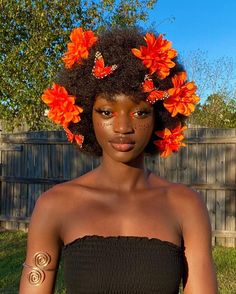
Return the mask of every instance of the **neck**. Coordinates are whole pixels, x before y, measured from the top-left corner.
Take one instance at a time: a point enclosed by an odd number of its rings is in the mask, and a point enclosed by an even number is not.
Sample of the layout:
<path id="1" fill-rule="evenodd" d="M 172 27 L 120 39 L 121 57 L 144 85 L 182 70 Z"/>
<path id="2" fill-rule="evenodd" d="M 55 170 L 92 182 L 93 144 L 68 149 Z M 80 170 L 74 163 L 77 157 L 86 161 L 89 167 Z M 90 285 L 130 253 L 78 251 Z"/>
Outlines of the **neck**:
<path id="1" fill-rule="evenodd" d="M 111 158 L 104 156 L 103 157 L 101 165 L 97 169 L 97 171 L 100 175 L 101 180 L 102 178 L 102 182 L 108 188 L 120 190 L 125 191 L 129 191 L 139 189 L 145 189 L 148 185 L 148 171 L 144 167 L 144 156 L 142 155 L 136 159 L 133 162 L 125 163 L 114 161 Z"/>

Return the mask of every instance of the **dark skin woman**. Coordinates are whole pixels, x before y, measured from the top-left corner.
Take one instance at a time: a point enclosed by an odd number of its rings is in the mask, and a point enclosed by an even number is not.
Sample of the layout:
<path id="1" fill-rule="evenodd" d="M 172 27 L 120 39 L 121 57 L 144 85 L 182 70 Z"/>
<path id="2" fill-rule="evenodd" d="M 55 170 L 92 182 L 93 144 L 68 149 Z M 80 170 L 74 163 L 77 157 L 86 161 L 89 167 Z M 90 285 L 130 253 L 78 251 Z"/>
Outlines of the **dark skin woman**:
<path id="1" fill-rule="evenodd" d="M 117 284 L 118 277 L 128 268 L 122 264 L 122 254 L 116 261 L 112 259 L 114 248 L 125 251 L 119 242 L 132 240 L 129 247 L 130 253 L 126 257 L 127 264 L 139 259 L 137 255 L 132 256 L 132 260 L 127 258 L 136 250 L 137 239 L 147 248 L 142 250 L 148 254 L 150 244 L 155 247 L 151 254 L 159 254 L 159 246 L 169 253 L 161 253 L 160 258 L 167 258 L 175 252 L 180 257 L 182 271 L 176 270 L 181 275 L 185 294 L 197 294 L 202 293 L 213 294 L 217 293 L 217 285 L 211 250 L 211 228 L 207 210 L 200 195 L 184 185 L 169 182 L 145 168 L 144 161 L 144 154 L 152 154 L 153 137 L 158 125 L 160 130 L 167 126 L 175 126 L 184 120 L 181 112 L 174 119 L 163 106 L 163 100 L 151 103 L 143 92 L 131 81 L 140 79 L 137 84 L 140 85 L 145 78 L 145 72 L 149 71 L 134 54 L 130 55 L 140 67 L 133 75 L 125 73 L 127 87 L 122 91 L 123 86 L 121 76 L 119 76 L 120 87 L 112 79 L 121 74 L 122 68 L 121 56 L 117 61 L 105 56 L 105 39 L 100 38 L 89 52 L 89 57 L 79 65 L 73 65 L 59 75 L 60 84 L 77 98 L 75 105 L 84 108 L 80 115 L 82 121 L 61 122 L 70 141 L 79 141 L 81 150 L 101 155 L 101 164 L 93 170 L 74 180 L 55 186 L 41 195 L 38 199 L 31 218 L 28 235 L 27 253 L 20 284 L 20 294 L 54 293 L 56 273 L 61 253 L 64 249 L 69 250 L 79 242 L 88 249 L 86 238 L 90 236 L 88 241 L 103 242 L 103 248 L 111 241 L 116 243 L 116 247 L 111 247 L 103 257 L 107 255 L 106 268 L 119 265 L 122 271 L 115 273 L 105 282 L 100 279 L 94 280 L 94 276 L 101 274 L 102 266 L 96 273 L 96 263 L 91 265 L 90 278 L 86 280 L 86 291 L 78 291 L 85 280 L 87 259 L 83 262 L 79 258 L 76 266 L 85 266 L 80 276 L 76 277 L 78 284 L 74 289 L 75 280 L 72 281 L 67 293 L 177 293 L 180 281 L 177 277 L 172 289 L 166 281 L 162 288 L 155 286 L 148 288 L 153 280 L 157 279 L 156 285 L 160 285 L 162 281 L 175 274 L 173 270 L 171 274 L 165 260 L 162 268 L 158 268 L 157 273 L 152 269 L 153 263 L 137 268 L 140 275 L 136 274 L 133 284 L 123 280 L 123 286 L 126 282 L 126 290 Z M 99 49 L 109 65 L 117 64 L 117 68 L 112 69 L 98 78 L 91 75 L 94 80 L 93 99 L 78 100 L 79 95 L 78 76 L 86 78 L 84 73 L 95 64 L 94 53 Z M 153 78 L 156 89 L 163 91 L 173 87 L 168 79 L 183 69 L 175 60 L 175 66 L 166 77 Z M 115 32 L 117 38 L 121 36 L 126 40 L 129 35 L 142 35 L 136 30 L 132 30 Z M 149 269 L 155 273 L 153 278 L 151 273 L 147 274 L 147 280 L 143 281 L 139 289 L 135 287 Z M 86 140 L 86 132 L 80 137 L 83 123 L 90 132 L 90 138 Z M 140 48 L 135 44 L 131 44 L 126 45 L 122 43 L 121 47 Z M 100 83 L 114 85 L 114 88 L 106 89 Z M 92 88 L 82 95 L 91 97 Z M 91 123 L 85 120 L 90 112 Z M 125 275 L 132 275 L 131 267 Z M 117 291 L 111 290 L 114 285 Z M 106 271 L 105 278 L 110 275 Z M 73 254 L 73 259 L 78 258 Z M 91 144 L 92 140 L 97 143 Z M 159 276 L 160 271 L 163 276 Z"/>

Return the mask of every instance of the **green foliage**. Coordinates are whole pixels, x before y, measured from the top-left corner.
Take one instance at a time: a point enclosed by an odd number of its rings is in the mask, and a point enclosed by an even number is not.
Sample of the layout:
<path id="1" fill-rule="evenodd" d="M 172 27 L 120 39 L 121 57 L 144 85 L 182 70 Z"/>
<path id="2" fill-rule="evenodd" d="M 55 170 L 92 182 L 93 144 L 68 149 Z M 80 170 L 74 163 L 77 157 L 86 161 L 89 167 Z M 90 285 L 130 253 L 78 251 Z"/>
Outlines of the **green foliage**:
<path id="1" fill-rule="evenodd" d="M 22 269 L 22 265 L 25 259 L 26 253 L 26 244 L 27 234 L 23 232 L 19 231 L 8 231 L 4 232 L 0 232 L 0 294 L 6 293 L 13 294 L 18 292 L 21 273 Z M 55 294 L 64 294 L 65 292 L 64 286 L 63 271 L 63 262 L 61 261 L 59 265 L 59 269 L 58 271 L 56 285 Z"/>
<path id="2" fill-rule="evenodd" d="M 26 247 L 26 234 L 22 232 L 0 232 L 0 293 L 18 293 L 18 286 L 20 278 L 22 267 L 22 263 L 24 262 Z"/>
<path id="3" fill-rule="evenodd" d="M 226 294 L 231 294 L 235 293 L 236 285 L 236 278 L 235 280 L 236 272 L 236 248 L 226 248 L 218 246 L 213 249 L 214 264 L 215 263 L 217 273 L 217 277 L 219 288 L 219 293 Z"/>
<path id="4" fill-rule="evenodd" d="M 129 1 L 119 0 L 89 1 L 83 0 L 79 1 L 59 0 L 50 1 L 42 0 L 2 0 L 0 3 L 1 12 L 0 17 L 1 31 L 1 39 L 4 40 L 1 44 L 0 59 L 1 63 L 0 70 L 1 81 L 0 96 L 0 120 L 3 120 L 8 130 L 13 130 L 14 128 L 26 123 L 30 130 L 39 130 L 47 128 L 55 128 L 44 115 L 45 107 L 41 101 L 40 97 L 44 89 L 49 86 L 62 64 L 61 57 L 66 50 L 66 44 L 69 40 L 69 32 L 73 27 L 81 26 L 87 29 L 100 30 L 107 26 L 122 26 L 134 24 L 141 20 L 145 21 L 147 17 L 147 10 L 152 8 L 158 0 L 135 0 Z"/>
<path id="5" fill-rule="evenodd" d="M 182 55 L 181 58 L 187 70 L 189 80 L 194 80 L 198 88 L 197 93 L 205 102 L 205 103 L 197 105 L 196 110 L 190 118 L 190 123 L 202 126 L 216 128 L 236 128 L 236 86 L 235 81 L 236 68 L 233 59 L 225 56 L 219 57 L 217 59 L 209 58 L 207 51 L 197 50 Z"/>
<path id="6" fill-rule="evenodd" d="M 217 93 L 209 96 L 206 101 L 203 105 L 198 105 L 190 120 L 191 123 L 202 126 L 216 128 L 236 128 L 236 98 L 235 96 L 229 99 L 228 100 L 226 94 L 222 93 Z"/>

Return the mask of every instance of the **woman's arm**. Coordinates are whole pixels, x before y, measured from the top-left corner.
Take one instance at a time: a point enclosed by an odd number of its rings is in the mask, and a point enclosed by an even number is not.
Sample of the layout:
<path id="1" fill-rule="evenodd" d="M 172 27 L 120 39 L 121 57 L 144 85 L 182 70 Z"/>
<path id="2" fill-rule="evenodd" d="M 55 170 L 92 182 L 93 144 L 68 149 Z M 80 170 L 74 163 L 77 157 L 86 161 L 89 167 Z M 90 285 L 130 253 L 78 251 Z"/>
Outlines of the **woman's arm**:
<path id="1" fill-rule="evenodd" d="M 181 207 L 180 211 L 181 215 L 181 224 L 184 241 L 186 262 L 185 271 L 183 282 L 184 286 L 184 294 L 217 294 L 217 285 L 215 269 L 212 257 L 212 248 L 211 227 L 207 209 L 202 198 L 199 194 L 182 185 L 178 192 L 181 199 Z"/>
<path id="2" fill-rule="evenodd" d="M 56 195 L 54 193 L 52 188 L 50 191 L 45 193 L 38 199 L 33 212 L 30 223 L 28 235 L 26 260 L 24 264 L 20 284 L 20 294 L 49 294 L 54 293 L 54 287 L 60 254 L 61 244 L 62 246 L 59 236 L 60 226 L 55 199 Z"/>

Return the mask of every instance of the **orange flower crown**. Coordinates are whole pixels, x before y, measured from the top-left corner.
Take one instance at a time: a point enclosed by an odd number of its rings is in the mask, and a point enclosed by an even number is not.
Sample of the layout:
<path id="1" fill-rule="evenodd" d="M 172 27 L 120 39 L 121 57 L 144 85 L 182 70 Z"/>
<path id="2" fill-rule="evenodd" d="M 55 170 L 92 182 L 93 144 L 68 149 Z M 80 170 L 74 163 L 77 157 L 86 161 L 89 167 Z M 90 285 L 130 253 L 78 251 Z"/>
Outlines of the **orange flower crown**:
<path id="1" fill-rule="evenodd" d="M 201 99 L 195 94 L 197 88 L 194 82 L 187 82 L 187 76 L 186 72 L 180 72 L 172 78 L 173 87 L 165 91 L 155 88 L 152 76 L 156 75 L 161 80 L 166 78 L 170 73 L 170 69 L 176 65 L 173 60 L 177 55 L 177 51 L 171 48 L 171 42 L 164 39 L 161 34 L 157 37 L 150 33 L 147 33 L 144 38 L 146 42 L 146 46 L 140 46 L 140 48 L 132 48 L 131 51 L 134 56 L 140 59 L 145 67 L 149 70 L 149 74 L 146 75 L 141 86 L 143 92 L 148 94 L 146 100 L 152 104 L 159 100 L 163 100 L 163 105 L 174 118 L 178 113 L 188 117 L 194 110 L 196 105 Z M 76 97 L 69 95 L 65 88 L 57 84 L 53 84 L 52 88 L 44 91 L 42 99 L 49 107 L 48 117 L 56 123 L 62 125 L 70 142 L 76 142 L 81 148 L 84 140 L 83 135 L 72 133 L 69 129 L 69 123 L 78 123 L 83 109 L 75 104 Z M 71 41 L 67 46 L 68 49 L 62 58 L 66 68 L 70 69 L 76 64 L 81 64 L 88 58 L 90 48 L 97 42 L 98 38 L 91 30 L 85 31 L 81 28 L 77 28 L 71 31 L 70 39 Z M 183 142 L 184 136 L 182 133 L 187 127 L 179 125 L 171 130 L 166 128 L 162 131 L 154 132 L 159 138 L 153 143 L 159 148 L 161 157 L 167 157 L 173 152 L 178 151 L 180 147 L 185 146 Z M 92 71 L 92 75 L 98 79 L 102 79 L 112 74 L 117 69 L 119 65 L 106 65 L 103 57 L 101 53 L 97 51 L 95 55 L 94 64 Z"/>

